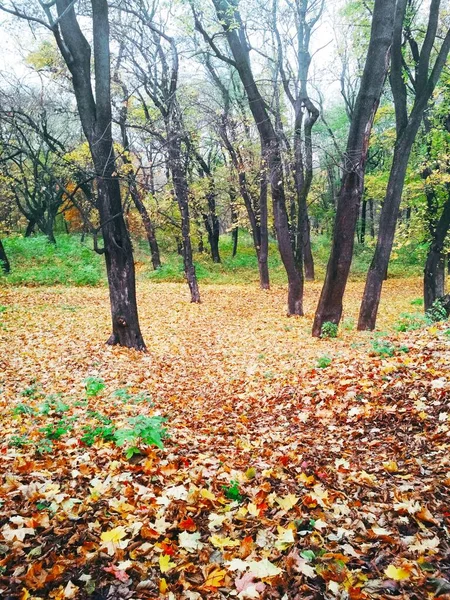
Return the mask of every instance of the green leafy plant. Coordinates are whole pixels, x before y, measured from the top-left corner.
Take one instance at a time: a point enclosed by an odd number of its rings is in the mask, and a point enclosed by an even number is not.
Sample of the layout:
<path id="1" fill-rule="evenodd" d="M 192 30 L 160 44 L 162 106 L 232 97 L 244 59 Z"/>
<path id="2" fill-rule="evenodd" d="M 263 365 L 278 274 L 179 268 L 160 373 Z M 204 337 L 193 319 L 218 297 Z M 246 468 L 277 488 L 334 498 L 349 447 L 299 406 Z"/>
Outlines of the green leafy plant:
<path id="1" fill-rule="evenodd" d="M 447 320 L 448 317 L 447 312 L 443 304 L 441 299 L 437 298 L 433 303 L 426 313 L 426 317 L 432 322 L 437 322 Z"/>
<path id="2" fill-rule="evenodd" d="M 44 427 L 38 430 L 43 433 L 46 438 L 50 440 L 57 440 L 67 433 L 73 429 L 71 422 L 73 418 L 70 420 L 66 419 L 62 419 L 59 421 L 50 423 Z"/>
<path id="3" fill-rule="evenodd" d="M 87 377 L 84 382 L 85 384 L 86 396 L 90 398 L 98 396 L 105 387 L 105 383 L 104 383 L 103 379 L 96 377 Z"/>
<path id="4" fill-rule="evenodd" d="M 166 429 L 162 426 L 166 419 L 160 416 L 146 417 L 148 416 L 140 415 L 129 419 L 130 429 L 118 429 L 114 435 L 114 441 L 119 446 L 123 446 L 129 444 L 125 454 L 129 457 L 139 452 L 142 445 L 154 445 L 159 448 L 163 448 L 163 440 L 167 435 Z"/>
<path id="5" fill-rule="evenodd" d="M 31 443 L 27 435 L 14 435 L 9 439 L 8 446 L 10 447 L 21 448 L 26 446 L 30 444 Z"/>
<path id="6" fill-rule="evenodd" d="M 238 481 L 234 480 L 232 480 L 229 486 L 222 486 L 222 488 L 224 492 L 225 497 L 231 500 L 239 502 L 242 502 L 243 498 L 240 492 L 239 485 Z"/>
<path id="7" fill-rule="evenodd" d="M 332 363 L 332 359 L 329 357 L 325 355 L 324 355 L 320 357 L 319 358 L 317 362 L 317 368 L 323 369 L 328 367 Z"/>
<path id="8" fill-rule="evenodd" d="M 106 442 L 115 440 L 115 436 L 116 430 L 114 426 L 110 425 L 108 426 L 96 426 L 98 427 L 87 426 L 83 427 L 84 434 L 81 438 L 81 442 L 85 445 L 91 447 L 98 438 Z"/>
<path id="9" fill-rule="evenodd" d="M 386 339 L 381 338 L 379 339 L 375 339 L 372 344 L 373 351 L 377 354 L 382 357 L 392 357 L 395 353 L 395 347 L 393 343 Z"/>
<path id="10" fill-rule="evenodd" d="M 400 318 L 394 326 L 394 330 L 401 332 L 411 331 L 419 329 L 424 326 L 428 324 L 426 316 L 420 313 L 401 313 Z"/>
<path id="11" fill-rule="evenodd" d="M 16 405 L 12 411 L 12 414 L 16 416 L 24 414 L 29 415 L 34 414 L 34 408 L 25 404 L 21 403 L 17 405 Z"/>
<path id="12" fill-rule="evenodd" d="M 321 337 L 324 338 L 336 338 L 338 333 L 338 324 L 334 323 L 328 321 L 323 323 L 321 330 Z"/>
<path id="13" fill-rule="evenodd" d="M 416 306 L 423 306 L 424 302 L 423 298 L 416 298 L 411 301 L 411 305 Z"/>
<path id="14" fill-rule="evenodd" d="M 44 394 L 40 390 L 38 384 L 34 383 L 32 383 L 29 387 L 25 388 L 21 393 L 21 396 L 30 398 L 31 399 L 35 399 L 39 398 L 44 397 Z"/>
<path id="15" fill-rule="evenodd" d="M 41 454 L 48 454 L 52 452 L 53 450 L 53 443 L 50 439 L 46 438 L 39 440 L 35 447 L 36 453 Z"/>

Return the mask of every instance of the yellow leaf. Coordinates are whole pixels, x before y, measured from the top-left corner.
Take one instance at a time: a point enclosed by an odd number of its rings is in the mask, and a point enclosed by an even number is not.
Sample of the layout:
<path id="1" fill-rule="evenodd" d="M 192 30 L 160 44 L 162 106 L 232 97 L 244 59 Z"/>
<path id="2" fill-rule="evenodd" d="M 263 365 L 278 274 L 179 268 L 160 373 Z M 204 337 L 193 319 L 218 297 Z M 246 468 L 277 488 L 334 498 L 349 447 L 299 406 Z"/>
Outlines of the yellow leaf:
<path id="1" fill-rule="evenodd" d="M 210 573 L 202 587 L 206 587 L 204 588 L 210 587 L 217 588 L 221 586 L 223 582 L 224 578 L 228 571 L 219 569 L 216 569 Z"/>
<path id="2" fill-rule="evenodd" d="M 386 461 L 388 462 L 383 462 L 383 465 L 384 469 L 390 473 L 397 473 L 398 471 L 398 466 L 396 462 L 394 461 Z"/>
<path id="3" fill-rule="evenodd" d="M 299 498 L 292 494 L 288 494 L 287 496 L 283 497 L 278 497 L 275 499 L 278 505 L 284 510 L 289 510 L 294 506 L 296 505 L 299 499 Z"/>
<path id="4" fill-rule="evenodd" d="M 234 540 L 228 537 L 222 537 L 218 535 L 214 535 L 209 538 L 210 543 L 215 547 L 218 548 L 233 547 L 240 546 L 240 541 L 238 540 Z"/>
<path id="5" fill-rule="evenodd" d="M 249 503 L 247 508 L 250 515 L 254 516 L 258 516 L 259 514 L 259 510 L 256 504 L 252 503 Z"/>
<path id="6" fill-rule="evenodd" d="M 170 561 L 171 558 L 170 555 L 162 554 L 159 557 L 159 566 L 161 573 L 165 573 L 169 571 L 175 567 L 176 563 Z"/>
<path id="7" fill-rule="evenodd" d="M 161 578 L 159 584 L 159 590 L 161 594 L 165 594 L 167 592 L 168 586 L 166 581 L 165 578 Z"/>
<path id="8" fill-rule="evenodd" d="M 102 532 L 101 537 L 102 542 L 110 542 L 117 543 L 126 536 L 126 531 L 121 525 L 109 531 Z"/>
<path id="9" fill-rule="evenodd" d="M 202 489 L 200 492 L 200 495 L 204 498 L 209 500 L 214 501 L 216 500 L 216 496 L 213 493 L 206 489 Z"/>
<path id="10" fill-rule="evenodd" d="M 390 579 L 397 581 L 407 580 L 410 576 L 410 572 L 404 568 L 400 567 L 399 568 L 392 564 L 390 564 L 384 571 L 385 575 Z"/>

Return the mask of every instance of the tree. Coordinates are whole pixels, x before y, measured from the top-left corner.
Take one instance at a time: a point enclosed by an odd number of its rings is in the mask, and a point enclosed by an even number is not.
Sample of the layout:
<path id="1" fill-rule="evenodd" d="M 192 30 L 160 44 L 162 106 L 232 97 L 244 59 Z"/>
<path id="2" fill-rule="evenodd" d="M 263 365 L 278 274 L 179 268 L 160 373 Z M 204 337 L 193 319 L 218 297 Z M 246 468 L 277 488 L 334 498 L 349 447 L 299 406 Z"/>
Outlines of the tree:
<path id="1" fill-rule="evenodd" d="M 235 108 L 242 108 L 241 102 L 237 102 L 236 94 L 241 91 L 237 89 L 233 77 L 233 72 L 228 69 L 226 78 L 221 78 L 208 53 L 204 53 L 204 63 L 214 85 L 221 95 L 220 112 L 217 127 L 220 138 L 230 158 L 231 164 L 238 181 L 238 188 L 246 209 L 254 246 L 258 261 L 259 276 L 261 289 L 270 289 L 270 283 L 268 265 L 268 231 L 267 178 L 264 165 L 262 164 L 256 177 L 260 184 L 257 193 L 249 182 L 250 169 L 245 156 L 250 137 L 247 127 L 241 123 L 246 117 L 245 113 L 239 120 L 239 111 Z M 231 208 L 233 214 L 236 195 L 233 185 L 230 188 Z M 233 228 L 235 242 L 233 252 L 237 245 L 238 228 Z"/>
<path id="2" fill-rule="evenodd" d="M 196 26 L 218 58 L 232 65 L 237 71 L 247 95 L 249 106 L 260 136 L 262 159 L 267 170 L 271 190 L 275 225 L 280 255 L 288 277 L 288 315 L 303 315 L 303 292 L 304 282 L 302 268 L 298 269 L 291 243 L 284 185 L 284 178 L 280 144 L 267 105 L 255 80 L 250 59 L 250 48 L 247 41 L 245 29 L 239 12 L 237 0 L 213 0 L 217 18 L 223 29 L 233 58 L 222 53 L 213 39 L 204 28 L 194 10 Z"/>
<path id="3" fill-rule="evenodd" d="M 293 44 L 295 61 L 293 67 L 288 59 L 289 53 L 283 48 L 283 38 L 280 34 L 277 22 L 278 0 L 273 1 L 273 28 L 276 36 L 278 49 L 278 66 L 285 93 L 294 111 L 293 144 L 293 164 L 292 168 L 297 202 L 296 210 L 291 217 L 291 228 L 294 232 L 293 237 L 295 255 L 298 264 L 304 263 L 306 280 L 314 280 L 314 262 L 311 249 L 310 230 L 307 202 L 313 176 L 313 156 L 312 131 L 320 112 L 311 99 L 308 90 L 308 83 L 311 60 L 310 43 L 312 33 L 322 14 L 324 4 L 324 0 L 296 0 L 290 5 L 286 16 L 289 28 L 293 19 L 295 25 L 296 33 Z"/>
<path id="4" fill-rule="evenodd" d="M 22 7 L 13 2 L 10 7 L 1 2 L 0 9 L 44 26 L 51 31 L 72 77 L 72 83 L 83 131 L 88 141 L 96 173 L 97 201 L 104 243 L 104 248 L 99 250 L 105 257 L 109 287 L 112 322 L 112 333 L 107 342 L 112 345 L 116 344 L 145 351 L 145 345 L 140 329 L 138 317 L 135 286 L 135 274 L 132 247 L 123 215 L 120 186 L 116 171 L 112 132 L 111 88 L 108 5 L 107 0 L 91 0 L 93 49 L 82 32 L 75 10 L 75 0 L 56 0 L 47 3 L 43 1 L 39 3 L 48 20 L 38 17 L 33 9 L 27 13 L 27 2 Z M 91 62 L 92 49 L 94 61 L 95 89 L 92 83 Z"/>
<path id="5" fill-rule="evenodd" d="M 137 90 L 144 113 L 146 122 L 143 127 L 159 139 L 165 150 L 168 170 L 172 179 L 174 194 L 178 205 L 181 218 L 181 229 L 182 251 L 185 275 L 189 286 L 192 302 L 197 303 L 201 302 L 193 256 L 190 226 L 189 193 L 187 170 L 186 144 L 190 141 L 184 125 L 182 112 L 177 95 L 179 72 L 179 57 L 175 39 L 151 22 L 155 17 L 145 1 L 137 3 L 136 10 L 132 3 L 125 8 L 126 12 L 138 20 L 130 33 L 122 32 L 128 42 L 126 58 L 130 64 L 137 82 Z M 155 129 L 149 102 L 156 108 L 162 118 L 163 124 L 163 133 Z"/>
<path id="6" fill-rule="evenodd" d="M 440 0 L 431 0 L 428 23 L 421 48 L 413 36 L 409 21 L 404 19 L 407 15 L 408 0 L 399 0 L 396 11 L 392 52 L 392 62 L 390 76 L 390 83 L 394 101 L 396 120 L 396 139 L 389 179 L 382 207 L 376 249 L 368 273 L 359 315 L 358 330 L 373 330 L 375 326 L 383 282 L 386 276 L 395 233 L 397 220 L 410 153 L 425 111 L 436 86 L 450 50 L 450 30 L 447 30 L 433 64 L 431 60 L 440 20 Z M 411 52 L 413 67 L 409 68 L 404 59 L 403 40 L 408 43 Z M 405 76 L 410 83 L 414 96 L 412 108 L 408 112 L 408 91 Z"/>
<path id="7" fill-rule="evenodd" d="M 359 91 L 353 111 L 343 166 L 343 175 L 337 205 L 331 252 L 324 283 L 315 316 L 313 327 L 313 336 L 320 337 L 322 330 L 322 325 L 326 322 L 339 323 L 342 313 L 342 301 L 348 277 L 353 254 L 354 240 L 361 199 L 364 187 L 364 174 L 367 160 L 370 134 L 388 69 L 390 48 L 393 32 L 393 17 L 397 0 L 375 0 L 373 12 L 369 45 Z"/>

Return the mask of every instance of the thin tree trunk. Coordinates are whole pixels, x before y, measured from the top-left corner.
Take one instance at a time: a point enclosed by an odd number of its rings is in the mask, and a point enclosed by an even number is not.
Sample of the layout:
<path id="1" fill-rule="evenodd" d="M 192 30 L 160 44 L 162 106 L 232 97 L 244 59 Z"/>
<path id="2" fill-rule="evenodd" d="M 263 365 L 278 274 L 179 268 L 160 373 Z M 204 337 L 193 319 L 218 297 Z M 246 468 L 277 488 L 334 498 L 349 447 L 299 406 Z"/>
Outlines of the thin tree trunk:
<path id="1" fill-rule="evenodd" d="M 188 197 L 188 186 L 181 158 L 180 142 L 177 134 L 171 134 L 168 141 L 169 163 L 174 187 L 175 195 L 179 207 L 181 218 L 182 246 L 182 252 L 185 274 L 190 291 L 191 297 L 191 302 L 196 303 L 201 302 L 193 257 L 190 233 L 190 221 Z"/>
<path id="2" fill-rule="evenodd" d="M 2 240 L 0 240 L 0 266 L 2 269 L 6 274 L 10 273 L 10 265 Z"/>
<path id="3" fill-rule="evenodd" d="M 445 294 L 445 262 L 443 252 L 445 240 L 450 227 L 450 195 L 446 201 L 440 218 L 436 226 L 434 235 L 427 256 L 424 272 L 424 280 L 423 284 L 424 290 L 424 307 L 426 312 L 431 307 L 435 300 Z"/>
<path id="4" fill-rule="evenodd" d="M 263 160 L 268 169 L 272 196 L 274 220 L 280 255 L 287 274 L 288 282 L 288 315 L 303 315 L 303 270 L 297 270 L 293 249 L 291 244 L 284 186 L 284 181 L 280 148 L 276 133 L 264 100 L 255 81 L 250 64 L 249 50 L 240 16 L 235 5 L 227 0 L 213 0 L 217 14 L 223 26 L 234 61 L 235 66 L 246 91 L 251 111 L 260 136 Z"/>
<path id="5" fill-rule="evenodd" d="M 353 255 L 355 233 L 364 183 L 364 177 L 367 158 L 369 138 L 387 72 L 389 61 L 389 53 L 393 31 L 393 16 L 395 8 L 395 0 L 376 0 L 373 12 L 370 41 L 359 93 L 356 102 L 348 140 L 341 188 L 338 199 L 331 252 L 324 284 L 315 316 L 312 334 L 317 337 L 321 336 L 322 326 L 325 322 L 339 323 L 342 315 L 342 301 Z"/>
<path id="6" fill-rule="evenodd" d="M 238 239 L 239 230 L 238 223 L 238 214 L 236 208 L 236 200 L 237 194 L 235 190 L 233 185 L 230 185 L 229 190 L 230 203 L 231 217 L 232 228 L 231 232 L 232 240 L 232 256 L 233 258 L 237 255 Z"/>
<path id="7" fill-rule="evenodd" d="M 365 242 L 366 229 L 367 213 L 367 200 L 365 199 L 364 198 L 362 202 L 361 213 L 360 237 L 360 243 L 363 245 Z"/>
<path id="8" fill-rule="evenodd" d="M 375 222 L 374 207 L 374 203 L 373 199 L 369 199 L 368 203 L 369 203 L 370 224 L 370 234 L 372 239 L 376 238 L 375 237 Z"/>
<path id="9" fill-rule="evenodd" d="M 160 252 L 155 233 L 155 229 L 149 214 L 139 192 L 134 171 L 127 175 L 129 189 L 132 200 L 141 217 L 145 230 L 150 250 L 152 263 L 154 270 L 158 270 L 161 266 Z M 124 100 L 120 114 L 120 127 L 122 139 L 122 144 L 126 152 L 123 153 L 122 158 L 124 163 L 130 165 L 132 164 L 126 153 L 130 150 L 127 128 L 126 124 L 128 112 L 127 104 L 128 92 L 125 85 L 122 84 L 124 92 Z"/>
<path id="10" fill-rule="evenodd" d="M 270 289 L 270 283 L 268 265 L 268 185 L 265 170 L 261 167 L 260 174 L 260 195 L 259 199 L 260 209 L 260 243 L 258 257 L 259 272 L 261 289 Z"/>

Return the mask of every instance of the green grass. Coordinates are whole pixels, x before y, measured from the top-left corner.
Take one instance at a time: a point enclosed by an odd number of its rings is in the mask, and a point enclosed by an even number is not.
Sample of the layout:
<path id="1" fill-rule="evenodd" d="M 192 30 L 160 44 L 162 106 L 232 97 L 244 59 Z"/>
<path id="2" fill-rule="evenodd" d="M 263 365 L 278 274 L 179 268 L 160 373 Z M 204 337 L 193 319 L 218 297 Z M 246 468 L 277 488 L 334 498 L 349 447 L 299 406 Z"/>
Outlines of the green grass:
<path id="1" fill-rule="evenodd" d="M 8 276 L 0 272 L 0 284 L 35 286 L 67 285 L 74 286 L 97 286 L 106 284 L 104 260 L 92 250 L 92 240 L 88 238 L 82 244 L 79 235 L 58 234 L 56 246 L 49 243 L 45 236 L 40 235 L 25 239 L 19 236 L 12 236 L 3 240 L 11 265 L 11 272 Z M 199 282 L 205 284 L 241 284 L 258 282 L 258 266 L 250 234 L 240 230 L 237 256 L 232 257 L 232 240 L 229 234 L 222 235 L 220 241 L 221 264 L 213 264 L 208 252 L 194 254 L 194 259 Z M 163 268 L 155 272 L 152 268 L 145 240 L 134 240 L 135 258 L 139 265 L 137 272 L 138 280 L 157 282 L 184 282 L 183 260 L 173 249 L 169 239 L 161 239 Z M 398 251 L 389 268 L 389 277 L 419 276 L 422 272 L 424 257 L 424 246 L 410 244 L 407 248 Z M 325 236 L 316 236 L 312 239 L 317 279 L 323 279 L 329 254 L 330 240 Z M 365 277 L 373 252 L 370 242 L 368 247 L 356 244 L 351 276 L 352 280 Z M 271 238 L 269 249 L 269 267 L 271 283 L 277 285 L 286 284 L 286 275 L 280 259 L 275 240 Z"/>

